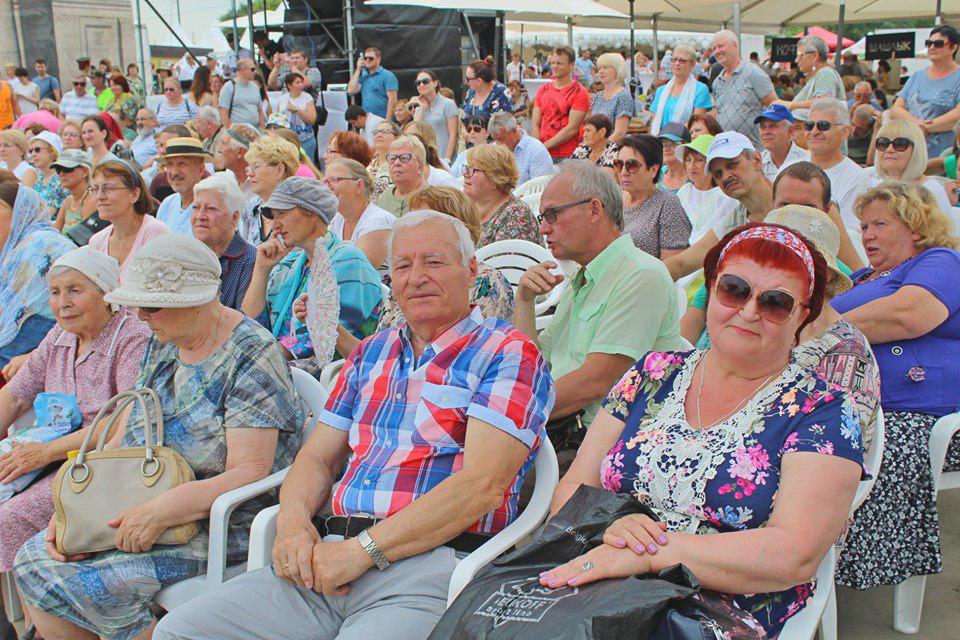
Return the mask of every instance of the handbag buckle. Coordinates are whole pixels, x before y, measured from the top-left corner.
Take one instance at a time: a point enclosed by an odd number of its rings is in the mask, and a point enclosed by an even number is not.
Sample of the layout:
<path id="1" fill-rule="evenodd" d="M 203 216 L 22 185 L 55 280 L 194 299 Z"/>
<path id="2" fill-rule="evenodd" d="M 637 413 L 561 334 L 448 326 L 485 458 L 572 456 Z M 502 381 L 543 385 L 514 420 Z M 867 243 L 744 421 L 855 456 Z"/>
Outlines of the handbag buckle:
<path id="1" fill-rule="evenodd" d="M 70 467 L 69 476 L 72 481 L 77 484 L 81 484 L 89 478 L 90 472 L 89 468 L 86 463 L 78 463 L 80 464 L 75 464 Z M 79 468 L 83 468 L 83 474 L 82 478 L 78 479 L 75 476 L 75 471 Z"/>
<path id="2" fill-rule="evenodd" d="M 151 457 L 143 460 L 140 466 L 141 475 L 145 478 L 149 478 L 159 472 L 161 466 L 156 458 Z M 147 469 L 150 464 L 154 465 L 149 473 Z"/>

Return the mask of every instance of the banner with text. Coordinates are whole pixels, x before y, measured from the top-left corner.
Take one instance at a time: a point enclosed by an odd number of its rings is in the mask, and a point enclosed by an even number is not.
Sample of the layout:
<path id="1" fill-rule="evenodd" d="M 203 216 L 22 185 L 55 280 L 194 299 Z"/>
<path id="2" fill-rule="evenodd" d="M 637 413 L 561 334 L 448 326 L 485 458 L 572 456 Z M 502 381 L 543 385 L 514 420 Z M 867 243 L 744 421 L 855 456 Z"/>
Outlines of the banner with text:
<path id="1" fill-rule="evenodd" d="M 866 36 L 865 47 L 865 60 L 889 59 L 893 58 L 902 59 L 915 57 L 915 34 L 911 32 L 900 32 L 896 33 L 872 34 Z"/>
<path id="2" fill-rule="evenodd" d="M 772 38 L 771 57 L 772 62 L 792 62 L 796 59 L 797 38 Z"/>

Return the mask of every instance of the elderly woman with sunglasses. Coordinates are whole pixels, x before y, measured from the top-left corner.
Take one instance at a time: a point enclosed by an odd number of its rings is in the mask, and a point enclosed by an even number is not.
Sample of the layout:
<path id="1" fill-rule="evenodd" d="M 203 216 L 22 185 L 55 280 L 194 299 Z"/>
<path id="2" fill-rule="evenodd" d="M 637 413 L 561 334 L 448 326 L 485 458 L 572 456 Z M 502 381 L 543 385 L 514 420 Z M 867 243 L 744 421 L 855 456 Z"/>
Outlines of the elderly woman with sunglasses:
<path id="1" fill-rule="evenodd" d="M 410 210 L 409 199 L 415 192 L 427 186 L 427 180 L 429 169 L 426 158 L 426 150 L 420 140 L 413 136 L 404 135 L 396 139 L 390 146 L 386 159 L 388 163 L 392 185 L 381 194 L 376 204 L 388 212 L 398 217 Z"/>
<path id="2" fill-rule="evenodd" d="M 682 562 L 706 589 L 731 595 L 742 610 L 751 612 L 769 637 L 776 637 L 788 619 L 806 606 L 816 568 L 844 528 L 862 470 L 862 451 L 856 408 L 850 398 L 792 360 L 792 350 L 804 328 L 817 319 L 823 307 L 829 269 L 812 243 L 784 226 L 752 223 L 729 232 L 708 254 L 703 269 L 710 294 L 706 320 L 713 340 L 708 351 L 649 353 L 628 371 L 610 393 L 590 427 L 570 469 L 555 490 L 552 509 L 555 513 L 582 484 L 633 495 L 657 514 L 660 523 L 641 515 L 630 515 L 610 523 L 601 546 L 540 576 L 540 582 L 551 588 L 656 572 Z"/>
<path id="3" fill-rule="evenodd" d="M 960 253 L 951 225 L 927 189 L 913 183 L 885 182 L 864 192 L 856 201 L 855 209 L 863 230 L 862 240 L 870 266 L 852 273 L 854 288 L 832 300 L 832 306 L 871 341 L 881 376 L 881 403 L 885 416 L 885 447 L 880 471 L 873 491 L 855 515 L 837 571 L 837 582 L 859 589 L 898 584 L 913 577 L 942 572 L 935 489 L 932 484 L 929 448 L 930 430 L 940 417 L 960 410 L 960 291 L 955 284 L 960 276 Z M 960 440 L 955 438 L 946 455 L 945 470 L 960 470 Z"/>
<path id="4" fill-rule="evenodd" d="M 48 131 L 44 131 L 31 138 L 28 148 L 28 157 L 31 164 L 39 172 L 39 177 L 34 187 L 44 201 L 49 219 L 55 219 L 62 204 L 69 194 L 62 184 L 57 171 L 53 165 L 63 148 L 61 138 L 55 133 Z"/>
<path id="5" fill-rule="evenodd" d="M 91 169 L 89 157 L 84 151 L 76 149 L 65 149 L 51 165 L 57 173 L 61 183 L 68 194 L 61 205 L 54 221 L 54 226 L 59 230 L 64 231 L 79 223 L 96 211 L 97 207 L 95 199 L 88 192 Z"/>
<path id="6" fill-rule="evenodd" d="M 926 188 L 933 196 L 941 210 L 950 215 L 951 206 L 948 196 L 940 181 L 935 178 L 924 175 L 928 158 L 924 133 L 918 125 L 908 120 L 901 119 L 889 121 L 880 128 L 874 143 L 876 150 L 874 156 L 874 167 L 868 171 L 874 186 L 885 180 L 895 180 L 919 184 Z"/>

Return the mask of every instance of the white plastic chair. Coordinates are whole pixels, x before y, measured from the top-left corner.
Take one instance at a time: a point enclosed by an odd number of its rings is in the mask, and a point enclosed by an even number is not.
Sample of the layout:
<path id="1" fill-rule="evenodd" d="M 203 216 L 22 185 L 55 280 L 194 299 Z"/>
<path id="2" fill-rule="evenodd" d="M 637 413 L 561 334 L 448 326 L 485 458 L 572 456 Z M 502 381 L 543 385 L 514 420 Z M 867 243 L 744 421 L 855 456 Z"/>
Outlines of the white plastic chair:
<path id="1" fill-rule="evenodd" d="M 536 481 L 531 500 L 521 514 L 508 526 L 475 551 L 459 562 L 451 577 L 448 593 L 448 606 L 482 567 L 515 545 L 532 532 L 543 522 L 548 514 L 553 492 L 559 480 L 559 470 L 555 449 L 545 434 L 534 463 Z M 260 511 L 254 520 L 251 529 L 247 567 L 250 572 L 270 565 L 272 549 L 276 538 L 276 520 L 279 510 L 279 504 Z"/>
<path id="2" fill-rule="evenodd" d="M 513 193 L 516 197 L 521 198 L 525 195 L 533 193 L 542 193 L 545 189 L 547 185 L 554 176 L 552 175 L 544 175 L 529 180 L 515 188 Z"/>
<path id="3" fill-rule="evenodd" d="M 525 240 L 515 239 L 493 242 L 478 249 L 476 253 L 477 260 L 495 268 L 506 277 L 516 291 L 521 277 L 530 266 L 547 261 L 553 261 L 559 265 L 559 261 L 553 257 L 550 251 L 540 245 Z M 570 279 L 566 278 L 559 285 L 535 304 L 535 315 L 541 315 L 557 304 Z"/>
<path id="4" fill-rule="evenodd" d="M 526 193 L 518 198 L 530 208 L 534 215 L 534 216 L 538 218 L 540 210 L 540 205 L 542 196 L 542 192 Z"/>
<path id="5" fill-rule="evenodd" d="M 803 609 L 786 622 L 777 640 L 811 640 L 819 633 L 822 640 L 837 640 L 837 611 L 835 581 L 835 567 L 841 550 L 837 545 L 832 545 L 818 567 L 815 578 L 816 584 L 814 595 Z M 869 496 L 880 470 L 884 445 L 885 430 L 882 410 L 878 409 L 877 422 L 874 440 L 866 454 L 864 463 L 871 474 L 870 478 L 859 483 L 850 511 L 850 518 Z"/>
<path id="6" fill-rule="evenodd" d="M 0 575 L 0 584 L 6 616 L 9 622 L 13 624 L 23 620 L 24 616 L 20 601 L 14 581 L 13 572 L 5 572 Z M 11 435 L 16 432 L 29 427 L 33 425 L 35 421 L 35 413 L 32 405 L 24 414 L 13 423 L 8 431 Z"/>
<path id="7" fill-rule="evenodd" d="M 280 486 L 288 471 L 288 467 L 259 480 L 221 495 L 214 502 L 211 508 L 209 523 L 209 545 L 207 569 L 206 573 L 174 584 L 160 591 L 153 599 L 156 604 L 169 611 L 203 593 L 244 572 L 246 568 L 244 563 L 226 565 L 227 526 L 230 517 L 237 506 L 248 500 L 273 490 Z M 312 431 L 316 417 L 323 408 L 329 391 L 305 371 L 293 368 L 292 373 L 294 385 L 300 398 L 305 417 L 312 413 L 314 417 L 307 420 L 304 429 L 304 443 Z"/>
<path id="8" fill-rule="evenodd" d="M 960 431 L 960 413 L 953 413 L 939 419 L 934 425 L 930 438 L 930 449 L 931 469 L 935 494 L 944 490 L 960 488 L 960 471 L 943 473 L 943 468 L 949 446 L 954 435 Z M 918 632 L 921 617 L 926 579 L 925 575 L 911 577 L 894 587 L 894 627 L 899 633 L 914 634 Z"/>
<path id="9" fill-rule="evenodd" d="M 341 359 L 327 364 L 321 371 L 319 375 L 319 380 L 321 385 L 330 392 L 333 390 L 336 381 L 343 366 L 345 361 Z"/>

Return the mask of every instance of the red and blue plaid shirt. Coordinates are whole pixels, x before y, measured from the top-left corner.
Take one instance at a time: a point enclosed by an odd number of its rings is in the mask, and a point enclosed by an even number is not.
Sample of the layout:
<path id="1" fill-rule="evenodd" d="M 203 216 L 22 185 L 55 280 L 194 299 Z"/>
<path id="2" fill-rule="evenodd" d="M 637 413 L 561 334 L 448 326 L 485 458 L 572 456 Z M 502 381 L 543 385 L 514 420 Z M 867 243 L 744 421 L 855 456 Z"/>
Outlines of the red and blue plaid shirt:
<path id="1" fill-rule="evenodd" d="M 385 518 L 399 511 L 462 468 L 468 417 L 475 417 L 519 439 L 531 451 L 499 507 L 476 522 L 468 531 L 496 534 L 515 518 L 519 488 L 534 458 L 554 401 L 554 387 L 547 363 L 533 342 L 502 319 L 485 319 L 476 307 L 470 315 L 432 341 L 416 360 L 406 325 L 380 332 L 363 341 L 347 360 L 319 421 L 349 434 L 350 454 L 347 471 L 333 492 L 333 513 L 339 515 L 365 514 Z"/>

